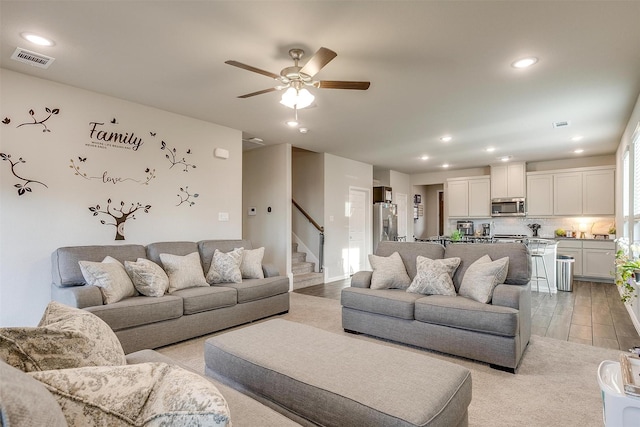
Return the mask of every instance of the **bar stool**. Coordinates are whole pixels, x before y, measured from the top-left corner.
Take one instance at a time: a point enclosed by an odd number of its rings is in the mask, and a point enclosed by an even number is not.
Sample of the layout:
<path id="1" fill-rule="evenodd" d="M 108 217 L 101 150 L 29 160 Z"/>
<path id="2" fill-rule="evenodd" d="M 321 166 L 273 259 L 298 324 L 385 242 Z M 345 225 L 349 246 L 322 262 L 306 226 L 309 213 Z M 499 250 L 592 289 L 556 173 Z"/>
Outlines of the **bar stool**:
<path id="1" fill-rule="evenodd" d="M 549 242 L 546 239 L 526 239 L 525 244 L 529 251 L 534 267 L 534 274 L 531 278 L 531 282 L 536 282 L 536 291 L 539 292 L 539 281 L 546 281 L 549 293 L 551 296 L 551 285 L 548 278 L 548 270 L 544 256 L 546 251 L 546 248 Z M 544 275 L 540 275 L 538 272 L 538 259 L 542 260 Z"/>

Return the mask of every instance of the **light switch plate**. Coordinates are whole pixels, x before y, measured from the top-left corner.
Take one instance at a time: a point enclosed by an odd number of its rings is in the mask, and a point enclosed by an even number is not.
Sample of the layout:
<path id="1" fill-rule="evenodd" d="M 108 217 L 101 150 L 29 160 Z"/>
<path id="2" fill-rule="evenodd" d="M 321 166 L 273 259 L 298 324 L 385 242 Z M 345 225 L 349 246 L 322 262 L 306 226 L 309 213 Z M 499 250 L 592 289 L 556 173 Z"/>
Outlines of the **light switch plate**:
<path id="1" fill-rule="evenodd" d="M 229 221 L 229 213 L 225 212 L 219 212 L 218 215 L 218 220 L 221 221 Z"/>

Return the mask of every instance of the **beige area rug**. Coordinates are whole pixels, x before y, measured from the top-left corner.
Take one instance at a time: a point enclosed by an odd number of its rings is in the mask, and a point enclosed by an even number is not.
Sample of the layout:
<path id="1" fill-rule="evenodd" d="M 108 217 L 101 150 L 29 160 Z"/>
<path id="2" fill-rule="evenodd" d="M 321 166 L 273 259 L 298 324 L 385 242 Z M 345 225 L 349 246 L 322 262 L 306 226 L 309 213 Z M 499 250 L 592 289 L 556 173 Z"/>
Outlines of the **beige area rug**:
<path id="1" fill-rule="evenodd" d="M 291 293 L 291 308 L 289 313 L 280 317 L 340 334 L 405 349 L 465 366 L 472 371 L 472 401 L 469 408 L 469 425 L 474 426 L 564 426 L 603 426 L 601 393 L 597 381 L 597 367 L 602 360 L 617 360 L 619 351 L 594 347 L 537 336 L 533 336 L 516 375 L 495 370 L 485 364 L 390 342 L 363 335 L 346 334 L 341 328 L 341 307 L 339 301 Z M 204 372 L 204 341 L 213 334 L 159 349 L 161 353 L 180 361 L 200 372 Z"/>

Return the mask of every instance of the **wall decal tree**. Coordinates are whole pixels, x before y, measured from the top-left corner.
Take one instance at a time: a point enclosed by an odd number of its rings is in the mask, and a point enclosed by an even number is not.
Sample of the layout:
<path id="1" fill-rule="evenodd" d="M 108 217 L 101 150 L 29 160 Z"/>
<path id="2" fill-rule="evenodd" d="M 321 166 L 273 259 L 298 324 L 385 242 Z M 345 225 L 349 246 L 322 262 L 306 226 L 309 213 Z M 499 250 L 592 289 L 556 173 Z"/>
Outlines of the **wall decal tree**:
<path id="1" fill-rule="evenodd" d="M 98 216 L 98 214 L 102 214 L 110 216 L 113 220 L 113 222 L 108 222 L 104 219 L 99 222 L 104 225 L 113 225 L 116 231 L 115 240 L 125 240 L 124 229 L 125 222 L 130 219 L 136 219 L 134 213 L 142 209 L 144 213 L 148 213 L 151 208 L 151 205 L 143 205 L 138 202 L 125 208 L 125 203 L 121 200 L 120 207 L 115 207 L 111 206 L 111 201 L 110 197 L 107 201 L 107 205 L 105 209 L 101 209 L 99 204 L 88 208 L 93 214 L 93 216 Z"/>
<path id="2" fill-rule="evenodd" d="M 31 193 L 33 191 L 29 185 L 33 183 L 36 183 L 48 188 L 48 186 L 42 182 L 35 180 L 24 178 L 18 175 L 15 170 L 17 165 L 27 163 L 21 156 L 17 161 L 13 161 L 10 154 L 0 153 L 0 158 L 4 161 L 8 161 L 11 165 L 11 171 L 14 176 L 23 182 L 15 184 L 14 185 L 18 192 L 18 195 L 21 196 L 27 193 Z"/>

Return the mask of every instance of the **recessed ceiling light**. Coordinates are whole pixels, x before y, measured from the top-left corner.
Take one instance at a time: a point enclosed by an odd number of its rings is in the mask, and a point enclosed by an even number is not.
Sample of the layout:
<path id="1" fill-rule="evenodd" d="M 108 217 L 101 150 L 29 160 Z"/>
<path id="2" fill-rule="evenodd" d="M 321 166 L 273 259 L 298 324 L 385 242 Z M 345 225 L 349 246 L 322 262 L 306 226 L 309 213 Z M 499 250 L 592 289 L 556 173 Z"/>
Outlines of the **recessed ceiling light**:
<path id="1" fill-rule="evenodd" d="M 580 154 L 584 152 L 584 150 L 582 149 L 577 149 L 573 151 L 576 154 Z"/>
<path id="2" fill-rule="evenodd" d="M 440 137 L 440 140 L 444 142 L 448 142 L 452 140 L 452 136 L 447 135 Z"/>
<path id="3" fill-rule="evenodd" d="M 512 159 L 512 156 L 501 156 L 503 157 L 499 157 L 498 159 L 503 162 L 506 162 Z"/>
<path id="4" fill-rule="evenodd" d="M 303 134 L 305 134 L 309 132 L 309 129 L 307 128 L 301 127 L 303 128 L 299 128 L 299 132 Z"/>
<path id="5" fill-rule="evenodd" d="M 424 155 L 419 158 L 424 161 L 424 160 L 428 160 L 430 158 L 426 155 Z"/>
<path id="6" fill-rule="evenodd" d="M 41 36 L 31 33 L 21 33 L 21 37 L 30 42 L 40 46 L 53 46 L 55 43 L 51 40 Z"/>
<path id="7" fill-rule="evenodd" d="M 445 164 L 442 164 L 443 169 L 444 168 L 448 168 L 450 165 L 447 163 L 443 163 Z"/>
<path id="8" fill-rule="evenodd" d="M 485 149 L 485 151 L 490 153 L 495 151 L 497 149 L 494 147 L 489 147 Z"/>
<path id="9" fill-rule="evenodd" d="M 571 140 L 575 142 L 582 140 L 584 137 L 581 135 L 577 135 L 571 138 Z"/>
<path id="10" fill-rule="evenodd" d="M 538 62 L 538 59 L 534 57 L 526 57 L 528 58 L 523 58 L 512 63 L 512 67 L 521 69 L 523 68 L 527 68 L 533 65 Z"/>
<path id="11" fill-rule="evenodd" d="M 299 125 L 298 121 L 294 120 L 290 120 L 286 122 L 285 123 L 290 127 L 297 127 Z"/>

